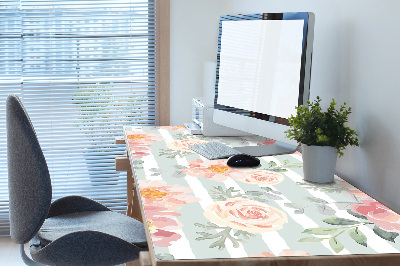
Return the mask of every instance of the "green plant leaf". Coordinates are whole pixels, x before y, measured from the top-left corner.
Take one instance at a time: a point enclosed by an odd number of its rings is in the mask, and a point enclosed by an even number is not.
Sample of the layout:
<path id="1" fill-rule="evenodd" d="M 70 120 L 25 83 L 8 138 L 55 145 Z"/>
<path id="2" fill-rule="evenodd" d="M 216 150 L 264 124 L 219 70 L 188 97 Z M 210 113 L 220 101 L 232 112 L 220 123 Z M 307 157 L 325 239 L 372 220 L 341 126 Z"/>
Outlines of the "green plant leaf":
<path id="1" fill-rule="evenodd" d="M 334 233 L 339 229 L 337 228 L 308 228 L 310 229 L 305 229 L 302 233 L 312 234 L 319 235 L 329 235 Z"/>
<path id="2" fill-rule="evenodd" d="M 391 232 L 386 231 L 380 228 L 375 225 L 375 227 L 373 229 L 374 233 L 381 237 L 382 238 L 389 241 L 394 242 L 395 242 L 395 237 L 396 239 L 398 235 L 399 237 L 399 233 Z"/>
<path id="3" fill-rule="evenodd" d="M 333 225 L 351 225 L 360 224 L 360 222 L 358 221 L 348 219 L 332 217 L 330 218 L 324 219 L 323 222 Z"/>
<path id="4" fill-rule="evenodd" d="M 348 232 L 349 236 L 353 239 L 359 244 L 364 246 L 367 247 L 367 237 L 362 233 L 358 227 L 354 227 L 356 228 L 351 228 Z"/>
<path id="5" fill-rule="evenodd" d="M 341 252 L 344 248 L 344 246 L 337 240 L 338 239 L 334 237 L 329 240 L 329 243 L 332 249 L 337 253 Z"/>
<path id="6" fill-rule="evenodd" d="M 346 122 L 348 121 L 348 116 L 351 112 L 351 108 L 348 109 L 345 102 L 338 110 L 335 107 L 337 104 L 333 98 L 326 112 L 322 111 L 320 104 L 321 100 L 319 96 L 314 102 L 308 101 L 308 106 L 303 105 L 296 107 L 296 116 L 292 115 L 288 120 L 291 128 L 285 132 L 287 137 L 308 145 L 329 146 L 335 147 L 339 156 L 343 155 L 343 151 L 347 145 L 359 146 L 357 135 L 355 131 L 346 126 Z"/>
<path id="7" fill-rule="evenodd" d="M 323 238 L 311 237 L 305 237 L 307 238 L 303 238 L 299 240 L 297 241 L 299 242 L 320 242 L 324 240 Z"/>

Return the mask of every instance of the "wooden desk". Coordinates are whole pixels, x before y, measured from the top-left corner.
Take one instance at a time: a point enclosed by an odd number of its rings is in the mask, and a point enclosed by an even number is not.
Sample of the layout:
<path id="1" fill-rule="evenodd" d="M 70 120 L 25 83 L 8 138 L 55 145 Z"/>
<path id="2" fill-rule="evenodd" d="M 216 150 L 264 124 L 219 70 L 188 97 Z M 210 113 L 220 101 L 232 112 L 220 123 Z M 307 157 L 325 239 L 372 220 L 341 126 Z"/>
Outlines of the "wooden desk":
<path id="1" fill-rule="evenodd" d="M 302 163 L 300 154 L 261 157 L 261 166 L 256 168 L 236 169 L 227 167 L 224 160 L 208 160 L 191 151 L 187 145 L 215 140 L 234 146 L 255 145 L 269 145 L 269 141 L 259 137 L 246 137 L 208 138 L 201 136 L 192 136 L 182 127 L 124 127 L 124 139 L 126 143 L 130 162 L 135 178 L 136 190 L 140 195 L 136 204 L 141 210 L 141 216 L 145 218 L 145 227 L 149 242 L 149 254 L 142 254 L 142 262 L 151 261 L 151 265 L 178 265 L 192 263 L 199 265 L 278 265 L 299 265 L 340 265 L 400 265 L 400 216 L 348 183 L 336 176 L 333 184 L 319 185 L 305 182 L 302 178 Z"/>

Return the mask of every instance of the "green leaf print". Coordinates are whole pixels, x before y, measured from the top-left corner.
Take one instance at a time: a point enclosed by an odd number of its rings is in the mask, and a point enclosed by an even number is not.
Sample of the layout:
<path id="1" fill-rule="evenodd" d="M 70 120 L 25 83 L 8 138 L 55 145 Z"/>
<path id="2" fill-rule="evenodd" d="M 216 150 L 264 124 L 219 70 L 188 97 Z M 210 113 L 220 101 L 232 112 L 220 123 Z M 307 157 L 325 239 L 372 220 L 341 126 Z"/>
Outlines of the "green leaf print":
<path id="1" fill-rule="evenodd" d="M 344 249 L 344 246 L 337 240 L 338 239 L 334 237 L 329 240 L 329 243 L 332 249 L 337 253 L 338 253 Z"/>
<path id="2" fill-rule="evenodd" d="M 364 216 L 360 214 L 353 212 L 349 209 L 348 208 L 347 212 L 352 215 L 358 218 L 366 220 L 368 219 Z"/>
<path id="3" fill-rule="evenodd" d="M 358 227 L 354 228 L 351 228 L 348 232 L 349 236 L 353 239 L 359 244 L 364 246 L 367 247 L 367 237 L 362 233 Z"/>
<path id="4" fill-rule="evenodd" d="M 305 237 L 307 238 L 303 238 L 299 240 L 297 241 L 299 242 L 320 242 L 324 240 L 323 238 L 311 237 Z"/>
<path id="5" fill-rule="evenodd" d="M 241 230 L 237 230 L 232 237 L 231 233 L 235 230 L 230 227 L 221 227 L 213 223 L 208 222 L 208 225 L 204 225 L 199 223 L 195 223 L 194 225 L 202 228 L 206 230 L 206 231 L 210 230 L 214 230 L 218 231 L 215 233 L 199 232 L 195 232 L 202 236 L 195 239 L 198 241 L 214 239 L 218 239 L 209 246 L 211 248 L 217 247 L 219 250 L 223 250 L 225 247 L 225 243 L 228 239 L 231 242 L 234 248 L 240 247 L 239 242 L 243 241 L 248 240 L 250 236 L 255 236 L 254 234 L 246 232 Z"/>
<path id="6" fill-rule="evenodd" d="M 339 194 L 343 192 L 343 191 L 347 191 L 350 189 L 343 187 L 339 187 L 334 184 L 320 184 L 305 182 L 295 182 L 298 184 L 302 186 L 307 189 L 310 189 L 314 191 L 319 191 L 329 193 L 337 193 Z"/>
<path id="7" fill-rule="evenodd" d="M 360 222 L 358 221 L 348 219 L 332 217 L 330 218 L 324 219 L 323 222 L 333 225 L 351 225 L 360 224 Z"/>
<path id="8" fill-rule="evenodd" d="M 317 208 L 318 212 L 324 215 L 333 215 L 337 212 L 334 209 L 325 204 L 320 204 L 322 205 L 318 205 Z"/>
<path id="9" fill-rule="evenodd" d="M 285 206 L 289 208 L 298 209 L 302 209 L 304 208 L 300 205 L 295 203 L 284 203 L 284 207 Z"/>
<path id="10" fill-rule="evenodd" d="M 158 253 L 160 254 L 156 254 L 155 257 L 160 260 L 173 260 L 175 259 L 173 255 L 169 253 Z"/>
<path id="11" fill-rule="evenodd" d="M 312 202 L 321 203 L 328 203 L 327 201 L 316 197 L 305 197 L 305 199 Z"/>
<path id="12" fill-rule="evenodd" d="M 306 229 L 302 232 L 304 233 L 318 235 L 329 235 L 334 233 L 339 229 L 337 228 L 308 228 L 310 229 Z"/>
<path id="13" fill-rule="evenodd" d="M 373 229 L 374 233 L 381 237 L 382 238 L 388 241 L 395 242 L 395 238 L 398 238 L 396 237 L 400 235 L 399 234 L 394 232 L 389 232 L 384 230 L 380 228 L 375 225 L 375 227 Z"/>

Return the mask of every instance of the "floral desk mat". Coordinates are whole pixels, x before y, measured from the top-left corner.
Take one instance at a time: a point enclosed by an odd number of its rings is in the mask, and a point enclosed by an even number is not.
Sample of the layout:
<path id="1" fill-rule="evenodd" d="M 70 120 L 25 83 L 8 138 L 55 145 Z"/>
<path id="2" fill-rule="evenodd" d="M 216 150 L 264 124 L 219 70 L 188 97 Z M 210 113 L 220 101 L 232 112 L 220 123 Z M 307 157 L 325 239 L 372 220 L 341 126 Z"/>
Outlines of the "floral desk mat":
<path id="1" fill-rule="evenodd" d="M 189 145 L 213 141 L 219 141 L 231 146 L 266 145 L 274 142 L 261 137 L 222 137 L 213 138 L 192 135 L 183 127 L 124 127 L 124 136 L 130 150 L 130 158 L 139 186 L 155 255 L 159 260 L 290 256 L 400 253 L 400 215 L 380 203 L 335 175 L 334 184 L 314 184 L 303 181 L 301 154 L 296 154 L 261 157 L 261 166 L 255 168 L 235 169 L 226 166 L 226 160 L 209 160 L 188 149 Z"/>

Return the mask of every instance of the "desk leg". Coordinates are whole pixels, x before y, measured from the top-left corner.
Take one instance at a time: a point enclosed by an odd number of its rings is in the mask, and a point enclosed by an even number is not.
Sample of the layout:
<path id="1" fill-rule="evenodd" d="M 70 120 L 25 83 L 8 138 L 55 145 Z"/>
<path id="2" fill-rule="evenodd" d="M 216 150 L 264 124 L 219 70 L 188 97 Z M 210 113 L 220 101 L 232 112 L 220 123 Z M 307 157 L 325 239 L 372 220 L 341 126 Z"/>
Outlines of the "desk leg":
<path id="1" fill-rule="evenodd" d="M 139 221 L 143 222 L 138 198 L 138 194 L 136 193 L 136 189 L 132 172 L 133 171 L 129 170 L 127 172 L 127 202 L 128 200 L 127 216 L 129 216 Z"/>
<path id="2" fill-rule="evenodd" d="M 133 171 L 129 170 L 127 172 L 127 205 L 128 203 L 126 215 L 130 217 L 134 217 L 132 216 L 133 210 L 133 195 L 135 194 L 133 182 L 134 182 L 132 172 Z"/>
<path id="3" fill-rule="evenodd" d="M 139 259 L 137 260 L 126 263 L 125 266 L 152 266 L 152 264 L 149 252 L 147 251 L 141 251 L 139 255 Z"/>

